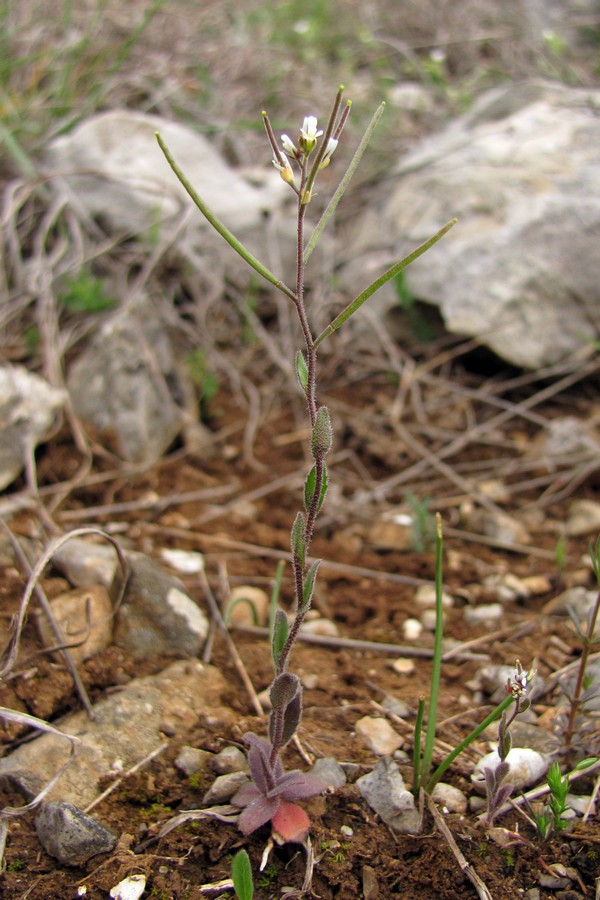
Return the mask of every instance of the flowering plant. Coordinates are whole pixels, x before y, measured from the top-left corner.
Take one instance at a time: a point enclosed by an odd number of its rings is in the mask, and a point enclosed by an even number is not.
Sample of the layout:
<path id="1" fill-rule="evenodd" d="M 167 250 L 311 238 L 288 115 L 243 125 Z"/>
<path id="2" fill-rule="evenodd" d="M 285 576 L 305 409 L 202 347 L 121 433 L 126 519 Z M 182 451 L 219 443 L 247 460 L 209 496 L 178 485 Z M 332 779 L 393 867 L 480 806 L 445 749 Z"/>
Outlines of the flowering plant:
<path id="1" fill-rule="evenodd" d="M 313 249 L 341 199 L 384 108 L 383 103 L 375 114 L 346 172 L 309 240 L 305 240 L 306 210 L 312 198 L 317 176 L 331 161 L 350 113 L 351 102 L 342 107 L 343 87 L 339 87 L 326 127 L 319 130 L 316 116 L 305 116 L 297 142 L 284 133 L 279 146 L 267 114 L 262 114 L 275 168 L 297 196 L 297 231 L 296 276 L 294 290 L 288 286 L 247 250 L 206 205 L 182 172 L 159 135 L 157 139 L 171 167 L 194 202 L 211 225 L 250 266 L 285 295 L 294 304 L 305 347 L 296 353 L 296 374 L 306 402 L 310 424 L 310 451 L 313 462 L 305 480 L 303 509 L 297 513 L 291 529 L 291 560 L 295 599 L 293 614 L 289 618 L 282 608 L 277 610 L 272 627 L 271 646 L 275 675 L 270 691 L 272 707 L 268 739 L 249 732 L 244 738 L 249 747 L 248 758 L 252 782 L 239 789 L 231 802 L 242 809 L 238 824 L 244 834 L 248 834 L 271 821 L 274 837 L 282 841 L 305 841 L 310 824 L 307 815 L 295 802 L 318 794 L 325 788 L 315 777 L 295 770 L 286 772 L 280 758 L 281 751 L 293 738 L 300 724 L 302 712 L 302 689 L 299 678 L 287 671 L 290 654 L 303 621 L 311 606 L 319 560 L 309 562 L 308 553 L 318 515 L 327 493 L 328 477 L 325 459 L 332 446 L 333 431 L 328 408 L 317 403 L 317 348 L 356 312 L 371 295 L 437 242 L 457 220 L 450 221 L 432 237 L 406 257 L 393 265 L 364 290 L 318 335 L 313 335 L 305 302 L 305 268 Z"/>

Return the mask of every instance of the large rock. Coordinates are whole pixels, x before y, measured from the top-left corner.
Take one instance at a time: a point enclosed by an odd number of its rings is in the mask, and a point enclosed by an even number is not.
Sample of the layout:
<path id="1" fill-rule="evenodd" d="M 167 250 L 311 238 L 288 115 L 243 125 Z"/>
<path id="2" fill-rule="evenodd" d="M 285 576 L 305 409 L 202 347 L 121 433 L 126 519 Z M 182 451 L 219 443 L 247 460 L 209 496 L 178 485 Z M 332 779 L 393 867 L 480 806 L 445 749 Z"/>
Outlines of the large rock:
<path id="1" fill-rule="evenodd" d="M 10 485 L 23 469 L 27 459 L 37 445 L 47 439 L 64 404 L 66 397 L 65 391 L 54 388 L 40 376 L 34 374 L 19 366 L 8 366 L 0 368 L 0 490 Z"/>
<path id="2" fill-rule="evenodd" d="M 381 217 L 368 212 L 348 242 L 347 262 L 341 280 L 356 293 L 356 284 L 364 286 L 393 259 L 405 255 L 455 215 L 460 221 L 441 242 L 406 270 L 406 284 L 414 296 L 439 307 L 450 331 L 478 337 L 500 356 L 517 365 L 534 368 L 549 364 L 575 351 L 600 333 L 600 91 L 539 82 L 531 82 L 498 88 L 482 96 L 470 112 L 404 158 L 391 178 Z M 378 302 L 387 311 L 398 303 L 391 285 Z"/>
<path id="3" fill-rule="evenodd" d="M 229 270 L 244 266 L 244 271 L 251 272 L 212 230 L 199 212 L 194 212 L 182 221 L 181 217 L 193 204 L 171 169 L 158 145 L 155 135 L 158 131 L 191 184 L 215 214 L 256 253 L 263 256 L 268 246 L 268 214 L 273 214 L 290 192 L 269 165 L 269 150 L 265 139 L 264 185 L 256 187 L 257 173 L 253 168 L 244 173 L 229 166 L 207 139 L 186 127 L 163 118 L 125 110 L 99 114 L 85 120 L 71 132 L 54 140 L 46 152 L 46 167 L 54 188 L 63 193 L 74 208 L 100 219 L 111 230 L 133 235 L 145 234 L 153 241 L 162 232 L 177 245 L 192 249 L 195 257 L 209 255 L 213 266 L 215 258 L 214 248 Z M 175 232 L 173 226 L 178 219 L 181 227 Z"/>
<path id="4" fill-rule="evenodd" d="M 170 339 L 158 310 L 149 298 L 141 298 L 138 302 L 130 303 L 112 316 L 101 326 L 87 347 L 69 368 L 67 380 L 68 387 L 76 413 L 100 434 L 108 437 L 119 454 L 129 462 L 151 462 L 159 458 L 168 448 L 183 428 L 187 419 L 184 402 L 191 392 L 186 371 L 178 362 Z"/>

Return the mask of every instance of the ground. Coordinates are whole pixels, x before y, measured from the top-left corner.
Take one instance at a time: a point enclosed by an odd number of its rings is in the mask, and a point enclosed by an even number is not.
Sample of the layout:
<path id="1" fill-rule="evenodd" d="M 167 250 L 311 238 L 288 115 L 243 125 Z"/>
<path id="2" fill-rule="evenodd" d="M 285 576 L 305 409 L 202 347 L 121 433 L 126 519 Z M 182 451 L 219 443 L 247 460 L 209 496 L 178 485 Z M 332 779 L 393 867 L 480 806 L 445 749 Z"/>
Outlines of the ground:
<path id="1" fill-rule="evenodd" d="M 298 492 L 296 475 L 304 466 L 296 421 L 303 408 L 292 396 L 272 403 L 253 445 L 250 464 L 242 455 L 244 419 L 234 397 L 225 394 L 214 399 L 208 420 L 214 436 L 213 450 L 202 457 L 178 448 L 150 469 L 125 477 L 104 458 L 54 513 L 55 522 L 72 521 L 80 515 L 119 534 L 124 542 L 155 555 L 164 547 L 203 551 L 210 580 L 221 596 L 224 583 L 270 586 L 277 556 L 285 555 Z M 86 885 L 88 897 L 103 897 L 124 875 L 143 871 L 148 877 L 148 896 L 179 898 L 204 896 L 200 886 L 228 877 L 231 856 L 241 845 L 248 848 L 256 873 L 269 831 L 265 828 L 245 840 L 232 825 L 193 821 L 176 829 L 157 842 L 149 840 L 174 813 L 197 806 L 212 777 L 209 770 L 189 780 L 172 765 L 182 744 L 215 752 L 250 729 L 263 734 L 267 721 L 256 718 L 224 642 L 216 635 L 211 661 L 225 672 L 229 688 L 224 700 L 229 713 L 198 721 L 192 731 L 170 738 L 167 749 L 95 808 L 94 815 L 121 836 L 117 852 L 95 859 L 84 870 L 61 867 L 41 851 L 28 816 L 11 823 L 2 896 L 39 898 L 76 896 L 77 885 Z M 445 588 L 458 599 L 447 615 L 446 638 L 468 643 L 473 659 L 454 659 L 444 664 L 438 739 L 453 746 L 481 717 L 467 684 L 484 662 L 507 664 L 535 661 L 544 680 L 579 654 L 578 642 L 564 617 L 545 615 L 546 604 L 570 582 L 586 548 L 586 540 L 568 539 L 560 568 L 556 561 L 557 529 L 567 514 L 564 499 L 546 509 L 531 543 L 535 552 L 511 552 L 458 536 L 445 538 Z M 309 802 L 316 859 L 312 890 L 317 897 L 472 897 L 476 893 L 429 817 L 421 835 L 394 835 L 369 808 L 350 783 L 332 795 Z M 330 756 L 358 764 L 354 778 L 371 768 L 375 759 L 353 731 L 357 718 L 374 712 L 387 691 L 416 709 L 419 697 L 429 692 L 430 661 L 416 656 L 410 674 L 395 673 L 391 653 L 345 647 L 296 646 L 291 667 L 303 677 L 314 676 L 304 695 L 305 709 L 300 738 L 309 756 Z M 324 559 L 315 606 L 337 625 L 340 637 L 405 645 L 401 625 L 415 613 L 413 579 L 433 581 L 434 559 L 431 548 L 378 552 L 342 525 L 334 513 L 317 533 L 311 552 Z M 600 833 L 595 818 L 543 846 L 516 812 L 503 817 L 501 824 L 520 831 L 531 843 L 503 849 L 490 840 L 473 814 L 445 816 L 451 832 L 495 900 L 521 896 L 550 864 L 563 863 L 578 872 L 570 897 L 591 895 L 599 869 Z M 548 591 L 535 597 L 507 602 L 501 621 L 492 627 L 465 625 L 463 591 L 490 573 L 505 571 L 524 577 L 536 574 L 548 577 Z M 35 679 L 9 681 L 3 690 L 2 703 L 53 719 L 78 703 L 63 668 L 43 657 L 35 660 Z M 337 425 L 353 455 L 340 453 L 330 472 L 349 495 L 368 482 L 355 473 L 359 464 L 375 474 L 379 483 L 398 472 L 373 457 L 366 438 Z M 94 700 L 118 681 L 160 668 L 166 660 L 147 660 L 141 670 L 113 647 L 84 664 L 82 674 Z M 396 386 L 375 376 L 350 389 L 334 377 L 323 394 L 332 409 L 375 405 L 389 413 L 396 395 Z M 277 896 L 282 886 L 300 887 L 306 862 L 300 848 L 289 846 L 274 850 L 265 873 L 257 875 L 257 897 Z M 61 484 L 73 467 L 73 448 L 69 435 L 63 432 L 40 452 L 37 471 L 43 485 Z M 270 655 L 265 640 L 233 630 L 236 646 L 258 692 L 271 681 Z M 576 404 L 583 413 L 597 392 L 597 384 L 587 381 L 537 410 L 551 416 Z M 473 763 L 489 746 L 481 740 L 451 768 L 450 781 L 468 791 Z M 187 492 L 227 483 L 233 487 L 232 499 L 223 507 L 185 500 Z M 22 582 L 14 574 L 2 580 L 2 608 L 7 614 L 19 599 Z M 40 534 L 38 515 L 20 512 L 12 522 L 15 534 Z M 541 697 L 534 710 L 547 721 L 557 700 L 557 689 Z M 396 726 L 411 760 L 413 716 Z M 151 492 L 171 501 L 154 514 L 139 503 Z M 26 628 L 21 658 L 40 648 L 32 625 Z M 597 498 L 597 474 L 578 487 L 577 497 Z M 50 595 L 65 583 L 51 571 L 45 584 Z M 190 579 L 187 587 L 200 605 L 207 606 L 201 589 Z M 285 753 L 289 767 L 306 766 L 294 750 Z M 473 446 L 452 462 L 456 468 L 475 456 Z M 432 648 L 432 634 L 425 632 L 415 647 Z M 485 379 L 462 372 L 463 387 Z M 447 522 L 457 511 L 441 502 Z M 284 579 L 284 597 L 289 601 L 289 569 Z M 117 512 L 124 501 L 132 506 L 127 515 Z M 411 764 L 404 762 L 401 769 L 409 780 Z M 340 826 L 351 826 L 351 836 L 344 836 Z"/>
<path id="2" fill-rule="evenodd" d="M 0 69 L 2 225 L 0 273 L 0 348 L 3 362 L 22 364 L 57 383 L 98 322 L 105 298 L 120 298 L 140 271 L 152 296 L 161 298 L 180 356 L 192 366 L 207 432 L 199 449 L 184 439 L 150 467 L 127 465 L 112 452 L 109 438 L 84 433 L 72 415 L 36 454 L 35 465 L 1 497 L 3 517 L 36 554 L 52 535 L 86 523 L 104 527 L 129 546 L 157 558 L 165 547 L 203 552 L 208 580 L 220 603 L 235 585 L 271 586 L 278 560 L 288 558 L 290 532 L 308 465 L 306 414 L 296 384 L 279 360 L 298 345 L 281 308 L 253 285 L 215 285 L 213 276 L 167 248 L 113 235 L 54 206 L 39 167 L 47 142 L 95 111 L 122 108 L 164 115 L 206 134 L 232 165 L 271 167 L 259 113 L 266 108 L 278 131 L 296 128 L 306 114 L 324 115 L 340 82 L 355 101 L 343 144 L 336 152 L 341 172 L 382 98 L 389 107 L 339 212 L 339 230 L 385 189 L 385 175 L 404 151 L 460 114 L 486 88 L 531 75 L 592 87 L 598 84 L 598 17 L 582 12 L 537 23 L 522 0 L 400 3 L 395 0 L 344 0 L 344 14 L 324 0 L 186 3 L 175 0 L 31 0 L 0 11 L 2 58 Z M 379 704 L 388 693 L 408 704 L 408 717 L 391 722 L 402 736 L 400 767 L 409 784 L 415 713 L 420 696 L 429 697 L 433 635 L 426 628 L 416 642 L 405 638 L 404 622 L 416 614 L 415 586 L 434 579 L 433 514 L 441 512 L 444 530 L 444 585 L 454 601 L 446 615 L 445 638 L 456 654 L 443 664 L 435 760 L 457 744 L 491 707 L 471 683 L 483 664 L 535 664 L 543 689 L 533 704 L 538 723 L 564 742 L 558 717 L 565 668 L 581 656 L 581 640 L 551 602 L 568 586 L 594 587 L 586 553 L 595 533 L 574 537 L 565 528 L 574 499 L 599 500 L 598 431 L 600 400 L 597 347 L 536 373 L 511 370 L 470 343 L 445 334 L 434 313 L 405 299 L 408 309 L 393 342 L 380 326 L 360 348 L 343 328 L 320 355 L 319 401 L 331 410 L 335 433 L 329 492 L 310 553 L 322 559 L 314 606 L 338 631 L 338 645 L 297 644 L 290 665 L 307 683 L 300 740 L 307 757 L 332 756 L 356 766 L 346 787 L 309 803 L 315 864 L 311 891 L 320 898 L 469 898 L 477 893 L 427 811 L 420 835 L 394 835 L 367 806 L 352 782 L 376 761 L 354 730 L 363 715 L 385 715 Z M 215 634 L 210 660 L 224 672 L 228 685 L 221 716 L 201 718 L 188 732 L 164 736 L 168 746 L 94 808 L 94 815 L 120 837 L 116 851 L 79 869 L 61 866 L 41 850 L 30 815 L 11 818 L 0 895 L 8 899 L 102 898 L 126 874 L 145 873 L 148 897 L 174 899 L 231 896 L 231 891 L 201 889 L 230 875 L 231 858 L 241 846 L 249 850 L 259 900 L 301 887 L 307 863 L 302 848 L 275 848 L 264 872 L 258 872 L 269 829 L 244 839 L 234 825 L 194 820 L 157 839 L 159 828 L 178 812 L 197 807 L 212 777 L 208 769 L 188 779 L 173 764 L 182 745 L 215 752 L 250 730 L 265 734 L 266 718 L 257 718 L 222 635 Z M 450 833 L 495 900 L 522 897 L 554 863 L 572 868 L 570 888 L 529 895 L 565 899 L 598 896 L 600 833 L 597 818 L 577 822 L 560 837 L 543 844 L 516 810 L 499 820 L 527 840 L 504 849 L 491 839 L 473 813 L 443 816 Z M 66 669 L 42 652 L 32 620 L 26 623 L 15 671 L 0 687 L 0 704 L 57 722 L 80 704 Z M 94 702 L 128 679 L 162 669 L 170 660 L 132 661 L 114 646 L 83 664 L 80 674 Z M 273 677 L 265 637 L 232 629 L 231 636 L 257 692 Z M 0 545 L 0 620 L 5 637 L 27 577 Z M 498 600 L 493 580 L 539 576 L 536 589 L 503 598 L 501 619 L 469 625 L 464 610 Z M 387 514 L 411 515 L 415 526 L 406 546 L 383 549 L 373 536 Z M 487 733 L 454 762 L 448 780 L 469 793 L 472 764 L 490 747 Z M 490 533 L 476 513 L 501 510 L 519 519 L 519 531 Z M 66 588 L 63 576 L 49 568 L 42 583 L 50 598 Z M 550 449 L 551 424 L 566 419 L 568 442 Z M 191 577 L 186 586 L 198 605 L 207 610 L 205 590 Z M 579 755 L 598 754 L 596 733 L 577 748 Z M 396 672 L 391 644 L 415 667 Z M 287 749 L 286 765 L 306 768 L 297 750 Z M 576 782 L 582 794 L 594 791 L 596 774 Z M 282 603 L 291 604 L 289 567 L 284 573 Z M 349 298 L 336 296 L 333 270 L 327 287 L 341 310 Z M 3 735 L 7 753 L 16 734 L 11 724 Z M 23 799 L 6 793 L 2 805 L 20 805 Z M 32 504 L 34 473 L 42 506 Z"/>

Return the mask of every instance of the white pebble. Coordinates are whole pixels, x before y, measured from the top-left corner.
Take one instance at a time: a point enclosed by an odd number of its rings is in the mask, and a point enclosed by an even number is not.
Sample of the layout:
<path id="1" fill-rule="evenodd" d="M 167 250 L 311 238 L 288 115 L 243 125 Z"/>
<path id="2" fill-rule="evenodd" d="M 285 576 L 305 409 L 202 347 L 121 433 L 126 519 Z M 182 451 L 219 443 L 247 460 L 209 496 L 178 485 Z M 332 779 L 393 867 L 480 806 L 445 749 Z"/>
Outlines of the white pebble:
<path id="1" fill-rule="evenodd" d="M 403 631 L 404 639 L 408 641 L 415 641 L 419 639 L 423 630 L 423 626 L 421 622 L 414 618 L 408 618 L 403 625 Z"/>

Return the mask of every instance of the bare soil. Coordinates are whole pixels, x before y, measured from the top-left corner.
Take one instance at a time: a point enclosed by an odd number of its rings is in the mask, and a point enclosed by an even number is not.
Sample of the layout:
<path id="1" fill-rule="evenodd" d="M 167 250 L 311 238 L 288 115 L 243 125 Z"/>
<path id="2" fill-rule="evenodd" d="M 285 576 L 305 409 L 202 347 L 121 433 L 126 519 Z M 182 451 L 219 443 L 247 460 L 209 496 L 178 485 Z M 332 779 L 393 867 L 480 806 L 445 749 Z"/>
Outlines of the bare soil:
<path id="1" fill-rule="evenodd" d="M 38 453 L 38 477 L 44 500 L 57 526 L 66 530 L 84 522 L 103 525 L 129 546 L 155 556 L 164 547 L 203 551 L 212 588 L 222 600 L 228 585 L 271 586 L 277 557 L 286 557 L 305 464 L 301 404 L 283 391 L 276 397 L 263 385 L 263 409 L 254 442 L 243 441 L 248 412 L 235 397 L 220 391 L 208 411 L 213 444 L 197 455 L 180 447 L 147 471 L 119 465 L 107 451 L 96 448 L 94 467 L 75 487 L 71 482 L 80 461 L 66 428 Z M 248 849 L 256 876 L 257 898 L 279 897 L 282 888 L 302 886 L 306 862 L 302 849 L 292 845 L 273 849 L 265 872 L 257 873 L 269 828 L 244 839 L 233 825 L 199 821 L 180 826 L 159 840 L 153 840 L 161 825 L 178 812 L 198 806 L 213 777 L 209 769 L 189 780 L 173 766 L 183 744 L 215 753 L 250 729 L 265 734 L 266 721 L 256 717 L 222 637 L 216 632 L 210 660 L 224 671 L 229 685 L 223 716 L 201 717 L 189 732 L 167 736 L 167 750 L 126 780 L 92 813 L 120 837 L 116 851 L 79 869 L 61 866 L 41 850 L 29 815 L 11 822 L 0 892 L 4 898 L 71 898 L 85 885 L 87 898 L 102 898 L 125 875 L 142 872 L 149 878 L 145 896 L 165 898 L 225 897 L 232 892 L 201 889 L 229 876 L 231 857 L 242 845 Z M 569 502 L 574 496 L 598 499 L 598 467 L 569 493 L 541 507 L 538 489 L 518 491 L 513 511 L 530 513 L 531 546 L 512 551 L 459 532 L 459 511 L 468 500 L 447 489 L 429 493 L 432 512 L 439 500 L 449 532 L 445 542 L 445 586 L 456 602 L 447 614 L 446 637 L 470 647 L 444 665 L 436 756 L 465 736 L 486 710 L 475 707 L 468 683 L 483 663 L 536 662 L 543 680 L 578 657 L 579 646 L 566 618 L 547 614 L 546 604 L 575 579 L 592 585 L 581 562 L 588 538 L 566 540 L 564 565 L 559 568 L 554 557 Z M 354 384 L 334 376 L 320 398 L 332 408 L 338 441 L 331 469 L 331 484 L 338 484 L 310 552 L 323 559 L 314 606 L 338 626 L 340 637 L 405 645 L 401 626 L 415 611 L 415 583 L 434 580 L 433 550 L 377 551 L 368 543 L 368 521 L 393 505 L 391 488 L 384 503 L 359 504 L 356 493 L 397 474 L 401 458 L 414 452 L 386 430 L 385 416 L 399 396 L 392 380 L 374 374 Z M 311 894 L 321 898 L 470 898 L 477 894 L 429 816 L 421 835 L 394 835 L 367 806 L 353 782 L 308 804 L 316 861 Z M 390 692 L 415 710 L 420 696 L 429 694 L 430 660 L 414 655 L 414 671 L 401 675 L 390 667 L 395 657 L 390 652 L 297 644 L 291 667 L 312 685 L 304 694 L 305 712 L 299 737 L 309 757 L 329 756 L 357 764 L 351 782 L 372 767 L 376 759 L 355 734 L 354 725 L 362 715 L 382 713 L 377 704 Z M 489 838 L 474 814 L 444 816 L 454 839 L 495 900 L 512 900 L 537 885 L 540 874 L 557 862 L 574 870 L 571 890 L 540 891 L 538 897 L 593 897 L 600 871 L 600 827 L 594 818 L 542 846 L 517 812 L 505 815 L 499 824 L 521 833 L 530 843 L 503 849 Z M 55 721 L 79 703 L 64 667 L 42 654 L 32 622 L 26 628 L 16 673 L 0 690 L 0 703 Z M 521 577 L 537 574 L 548 577 L 547 592 L 506 602 L 501 622 L 476 626 L 465 624 L 466 586 L 480 583 L 488 574 L 508 571 Z M 150 659 L 135 665 L 114 646 L 82 665 L 81 674 L 93 700 L 132 677 L 158 670 L 166 661 Z M 493 469 L 526 457 L 535 428 L 525 423 L 523 441 L 515 443 L 516 422 L 511 419 L 494 447 L 469 444 L 452 460 L 453 471 L 488 458 Z M 257 692 L 268 686 L 272 677 L 268 644 L 263 638 L 237 630 L 230 632 Z M 568 410 L 589 416 L 598 402 L 598 382 L 589 379 L 536 408 L 548 420 Z M 25 578 L 7 564 L 0 579 L 1 608 L 5 627 L 20 598 Z M 473 763 L 490 745 L 482 740 L 456 761 L 449 780 L 469 793 Z M 32 509 L 14 514 L 11 527 L 20 536 L 44 538 L 39 514 Z M 550 729 L 559 691 L 555 686 L 534 705 L 540 720 Z M 393 723 L 404 738 L 402 772 L 409 781 L 413 719 Z M 455 370 L 452 376 L 461 387 L 483 390 L 489 377 Z M 435 427 L 446 434 L 456 428 L 456 408 L 439 411 Z M 185 498 L 209 488 L 222 488 L 227 499 L 205 501 Z M 64 588 L 64 580 L 50 569 L 43 582 L 49 596 Z M 187 580 L 190 593 L 204 609 L 207 602 L 196 580 Z M 294 748 L 285 751 L 288 766 L 306 768 Z M 432 647 L 432 634 L 426 631 L 415 646 L 416 654 Z M 283 602 L 291 601 L 289 568 L 284 576 Z M 379 434 L 369 423 L 369 410 L 379 410 Z M 590 794 L 592 779 L 580 786 Z"/>

